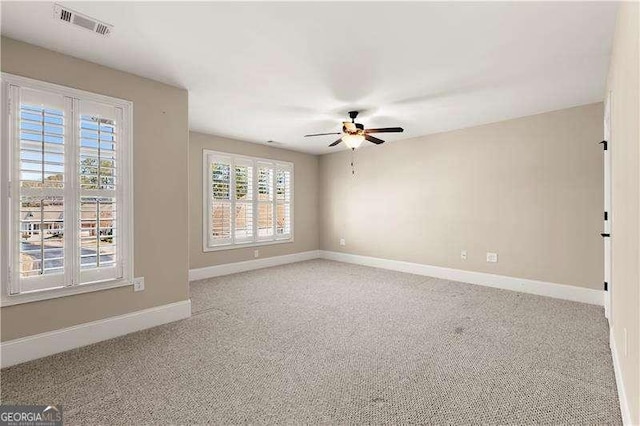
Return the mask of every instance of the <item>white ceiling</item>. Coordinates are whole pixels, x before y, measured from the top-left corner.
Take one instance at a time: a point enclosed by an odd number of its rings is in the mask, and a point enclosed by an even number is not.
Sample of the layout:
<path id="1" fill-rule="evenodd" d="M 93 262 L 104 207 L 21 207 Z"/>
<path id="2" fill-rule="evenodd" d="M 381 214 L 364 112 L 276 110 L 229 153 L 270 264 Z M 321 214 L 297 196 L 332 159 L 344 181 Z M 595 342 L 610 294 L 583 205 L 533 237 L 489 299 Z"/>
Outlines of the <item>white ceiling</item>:
<path id="1" fill-rule="evenodd" d="M 540 3 L 422 3 L 361 2 L 347 3 L 75 2 L 61 4 L 116 26 L 111 36 L 105 38 L 53 19 L 53 2 L 2 2 L 2 34 L 67 54 L 189 89 L 190 129 L 260 143 L 271 139 L 290 149 L 316 153 L 330 152 L 345 147 L 327 148 L 336 136 L 302 138 L 307 133 L 338 131 L 349 110 L 363 110 L 359 121 L 367 127 L 404 126 L 404 134 L 385 134 L 383 138 L 391 141 L 600 101 L 604 96 L 617 4 L 592 2 Z"/>

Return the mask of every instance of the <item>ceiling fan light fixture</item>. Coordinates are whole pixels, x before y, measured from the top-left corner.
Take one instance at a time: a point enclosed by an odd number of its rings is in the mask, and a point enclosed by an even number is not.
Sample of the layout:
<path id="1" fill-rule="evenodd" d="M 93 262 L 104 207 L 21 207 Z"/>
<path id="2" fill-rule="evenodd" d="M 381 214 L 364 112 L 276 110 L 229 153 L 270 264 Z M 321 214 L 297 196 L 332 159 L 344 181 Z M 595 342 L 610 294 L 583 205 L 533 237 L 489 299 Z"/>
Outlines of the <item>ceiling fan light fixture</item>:
<path id="1" fill-rule="evenodd" d="M 356 134 L 345 134 L 342 138 L 342 140 L 347 146 L 348 147 L 352 149 L 357 149 L 362 143 L 365 139 L 364 135 Z"/>
<path id="2" fill-rule="evenodd" d="M 324 133 L 308 134 L 304 137 L 311 137 L 333 135 L 341 135 L 340 139 L 336 140 L 328 146 L 333 147 L 343 142 L 351 149 L 354 150 L 360 146 L 364 140 L 379 145 L 386 141 L 371 135 L 373 133 L 400 133 L 404 131 L 404 129 L 400 127 L 371 128 L 365 129 L 363 124 L 354 122 L 359 112 L 355 111 L 352 111 L 348 113 L 352 122 L 344 121 L 342 128 L 342 133 Z"/>

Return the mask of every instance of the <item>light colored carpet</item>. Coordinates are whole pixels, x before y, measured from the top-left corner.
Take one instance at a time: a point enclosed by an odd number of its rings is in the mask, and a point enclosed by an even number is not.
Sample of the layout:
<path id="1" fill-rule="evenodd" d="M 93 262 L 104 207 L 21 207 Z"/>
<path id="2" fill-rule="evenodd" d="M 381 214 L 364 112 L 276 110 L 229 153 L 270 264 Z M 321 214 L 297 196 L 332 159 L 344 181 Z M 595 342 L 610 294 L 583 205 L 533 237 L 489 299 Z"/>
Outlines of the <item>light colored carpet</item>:
<path id="1" fill-rule="evenodd" d="M 606 322 L 599 307 L 324 260 L 315 260 L 192 283 L 193 318 L 2 370 L 2 403 L 63 404 L 67 424 L 238 423 L 359 423 L 512 424 L 621 423 Z"/>

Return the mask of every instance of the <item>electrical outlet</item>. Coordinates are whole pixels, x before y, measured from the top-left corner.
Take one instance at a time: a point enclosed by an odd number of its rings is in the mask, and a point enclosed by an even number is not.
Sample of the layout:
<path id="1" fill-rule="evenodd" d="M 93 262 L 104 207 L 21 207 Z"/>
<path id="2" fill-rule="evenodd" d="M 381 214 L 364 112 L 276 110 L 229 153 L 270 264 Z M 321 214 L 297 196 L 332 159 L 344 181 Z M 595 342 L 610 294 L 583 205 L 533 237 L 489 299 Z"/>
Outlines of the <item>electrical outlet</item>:
<path id="1" fill-rule="evenodd" d="M 490 263 L 497 263 L 498 261 L 498 254 L 496 253 L 487 252 L 486 255 L 486 261 Z"/>
<path id="2" fill-rule="evenodd" d="M 134 291 L 143 291 L 145 288 L 144 277 L 137 277 L 139 278 L 134 278 L 133 281 Z"/>
<path id="3" fill-rule="evenodd" d="M 254 258 L 258 258 L 259 256 L 259 250 L 255 249 L 257 250 L 254 250 Z"/>
<path id="4" fill-rule="evenodd" d="M 466 250 L 462 250 L 460 254 L 460 258 L 463 260 L 466 260 L 467 258 L 467 252 Z"/>
<path id="5" fill-rule="evenodd" d="M 339 242 L 340 246 L 346 246 L 346 240 L 343 238 L 341 238 Z"/>

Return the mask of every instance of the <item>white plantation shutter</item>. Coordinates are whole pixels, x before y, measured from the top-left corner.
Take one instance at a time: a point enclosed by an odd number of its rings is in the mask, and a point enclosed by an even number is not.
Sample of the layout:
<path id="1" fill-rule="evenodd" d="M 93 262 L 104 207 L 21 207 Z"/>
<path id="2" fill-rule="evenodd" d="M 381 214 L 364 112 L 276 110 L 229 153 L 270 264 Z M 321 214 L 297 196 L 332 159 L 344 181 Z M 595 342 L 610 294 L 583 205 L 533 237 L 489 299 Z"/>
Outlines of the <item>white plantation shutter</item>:
<path id="1" fill-rule="evenodd" d="M 7 287 L 3 294 L 16 295 L 37 291 L 131 278 L 131 213 L 130 146 L 129 125 L 130 103 L 19 77 L 3 74 L 2 87 L 9 100 L 3 136 L 10 142 L 7 147 L 8 159 L 5 163 L 8 173 L 1 176 L 10 185 L 10 203 L 1 212 L 13 229 L 6 241 L 10 249 Z"/>
<path id="2" fill-rule="evenodd" d="M 257 240 L 269 240 L 273 239 L 274 233 L 274 179 L 274 167 L 273 163 L 257 162 L 257 187 L 258 191 L 257 198 Z"/>
<path id="3" fill-rule="evenodd" d="M 208 209 L 209 233 L 208 231 L 209 244 L 214 245 L 231 244 L 233 240 L 232 237 L 232 225 L 231 221 L 232 213 L 231 209 L 232 203 L 232 163 L 230 157 L 223 157 L 210 154 L 208 163 L 207 172 L 209 176 L 209 204 L 212 208 Z"/>
<path id="4" fill-rule="evenodd" d="M 14 245 L 13 268 L 15 272 L 10 294 L 65 286 L 68 278 L 65 273 L 65 251 L 69 246 L 65 233 L 69 223 L 65 210 L 69 203 L 65 194 L 65 187 L 69 187 L 66 166 L 66 148 L 68 141 L 65 131 L 69 118 L 70 101 L 63 96 L 40 91 L 12 87 L 11 95 L 16 114 L 11 115 L 16 156 L 13 181 L 17 183 L 14 211 Z"/>
<path id="5" fill-rule="evenodd" d="M 83 100 L 78 102 L 79 115 L 77 167 L 80 202 L 79 216 L 77 222 L 80 283 L 93 282 L 121 278 L 123 271 L 121 267 L 121 247 L 119 215 L 120 211 L 119 175 L 118 145 L 122 142 L 120 128 L 124 114 L 121 108 Z"/>
<path id="6" fill-rule="evenodd" d="M 235 200 L 234 209 L 234 242 L 238 243 L 243 242 L 251 242 L 254 240 L 253 221 L 254 216 L 253 207 L 254 193 L 253 188 L 254 184 L 253 179 L 253 162 L 246 159 L 235 159 L 234 164 L 234 196 Z"/>
<path id="7" fill-rule="evenodd" d="M 275 183 L 276 191 L 276 237 L 279 239 L 283 239 L 290 238 L 291 234 L 291 205 L 292 183 L 292 169 L 289 165 L 277 164 L 276 169 Z"/>
<path id="8" fill-rule="evenodd" d="M 292 239 L 292 200 L 293 164 L 283 163 L 249 157 L 209 151 L 205 151 L 203 165 L 205 183 L 204 212 L 204 250 L 236 245 L 264 244 L 276 240 L 286 241 Z"/>

